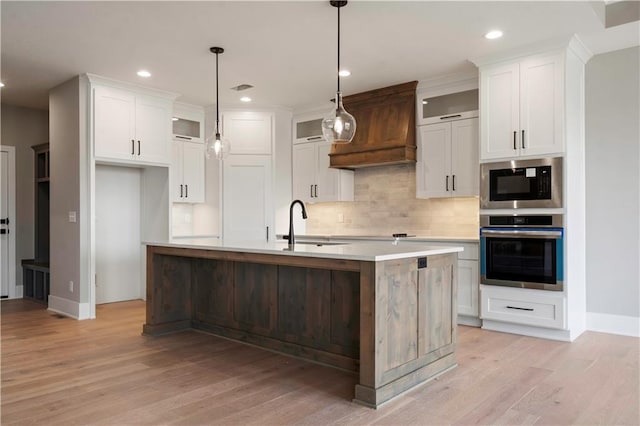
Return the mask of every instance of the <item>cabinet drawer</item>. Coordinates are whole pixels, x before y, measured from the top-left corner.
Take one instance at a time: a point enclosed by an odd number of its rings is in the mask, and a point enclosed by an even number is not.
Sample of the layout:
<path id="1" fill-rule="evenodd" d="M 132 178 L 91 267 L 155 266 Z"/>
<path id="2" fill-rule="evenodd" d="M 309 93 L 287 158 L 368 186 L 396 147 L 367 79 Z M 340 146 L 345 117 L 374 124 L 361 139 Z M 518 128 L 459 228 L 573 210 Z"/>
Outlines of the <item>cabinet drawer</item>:
<path id="1" fill-rule="evenodd" d="M 528 325 L 560 329 L 564 329 L 564 309 L 565 299 L 561 297 L 555 297 L 539 293 L 540 291 L 524 289 L 516 289 L 497 287 L 481 286 L 481 318 Z"/>

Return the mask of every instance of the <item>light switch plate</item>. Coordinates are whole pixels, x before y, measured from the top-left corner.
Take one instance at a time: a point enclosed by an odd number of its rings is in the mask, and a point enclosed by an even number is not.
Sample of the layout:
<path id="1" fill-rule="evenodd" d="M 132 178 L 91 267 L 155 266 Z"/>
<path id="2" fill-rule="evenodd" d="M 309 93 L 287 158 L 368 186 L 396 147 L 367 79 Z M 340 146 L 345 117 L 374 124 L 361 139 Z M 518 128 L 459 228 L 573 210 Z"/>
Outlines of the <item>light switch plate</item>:
<path id="1" fill-rule="evenodd" d="M 76 223 L 76 212 L 74 211 L 69 211 L 68 214 L 68 221 L 71 223 Z"/>

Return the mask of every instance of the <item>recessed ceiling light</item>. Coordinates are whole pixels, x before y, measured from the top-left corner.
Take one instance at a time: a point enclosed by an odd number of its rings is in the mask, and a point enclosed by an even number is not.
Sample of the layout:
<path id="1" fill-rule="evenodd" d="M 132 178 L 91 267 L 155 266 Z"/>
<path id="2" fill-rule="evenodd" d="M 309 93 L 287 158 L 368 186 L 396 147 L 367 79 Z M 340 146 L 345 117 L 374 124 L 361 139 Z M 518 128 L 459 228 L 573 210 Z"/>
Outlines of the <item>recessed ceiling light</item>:
<path id="1" fill-rule="evenodd" d="M 0 82 L 0 87 L 4 87 L 5 86 L 4 83 Z"/>
<path id="2" fill-rule="evenodd" d="M 172 121 L 179 121 L 179 118 L 175 117 L 172 117 Z"/>
<path id="3" fill-rule="evenodd" d="M 348 70 L 344 69 L 339 71 L 338 75 L 342 77 L 347 77 L 351 75 L 351 72 Z"/>
<path id="4" fill-rule="evenodd" d="M 149 71 L 145 70 L 139 70 L 137 73 L 137 75 L 141 77 L 145 77 L 146 78 L 151 76 L 151 73 Z"/>
<path id="5" fill-rule="evenodd" d="M 490 39 L 496 39 L 502 37 L 503 34 L 502 31 L 498 30 L 492 30 L 485 34 L 485 38 Z"/>
<path id="6" fill-rule="evenodd" d="M 426 100 L 422 100 L 422 104 L 424 105 L 428 104 L 428 101 Z"/>
<path id="7" fill-rule="evenodd" d="M 240 100 L 243 102 L 251 102 L 252 99 L 250 97 L 245 96 L 240 98 Z"/>

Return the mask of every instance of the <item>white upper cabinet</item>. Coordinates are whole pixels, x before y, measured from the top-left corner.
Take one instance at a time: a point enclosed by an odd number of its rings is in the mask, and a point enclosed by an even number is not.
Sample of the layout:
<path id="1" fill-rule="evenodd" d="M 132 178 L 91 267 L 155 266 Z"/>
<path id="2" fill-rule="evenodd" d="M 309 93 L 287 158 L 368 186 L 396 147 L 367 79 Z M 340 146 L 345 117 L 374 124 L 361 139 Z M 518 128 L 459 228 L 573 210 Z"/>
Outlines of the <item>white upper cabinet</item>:
<path id="1" fill-rule="evenodd" d="M 204 145 L 200 143 L 174 140 L 171 170 L 171 182 L 172 189 L 171 196 L 173 202 L 192 203 L 203 203 L 205 200 L 205 172 Z"/>
<path id="2" fill-rule="evenodd" d="M 292 164 L 293 182 L 293 198 L 308 202 L 349 201 L 353 201 L 353 170 L 331 169 L 329 165 L 329 154 L 332 144 L 323 140 L 319 142 L 297 144 L 293 146 Z"/>
<path id="3" fill-rule="evenodd" d="M 564 63 L 562 54 L 539 55 L 513 62 L 482 66 L 480 70 L 480 91 L 481 141 L 480 160 L 488 160 L 510 158 L 524 156 L 555 155 L 564 153 L 563 123 L 564 93 Z"/>
<path id="4" fill-rule="evenodd" d="M 293 127 L 293 144 L 324 141 L 324 138 L 322 132 L 322 123 L 323 117 L 317 113 L 313 115 L 305 115 L 294 120 Z"/>
<path id="5" fill-rule="evenodd" d="M 231 154 L 270 155 L 272 151 L 273 131 L 273 113 L 269 112 L 237 111 L 228 111 L 222 113 L 222 124 L 221 133 L 223 138 L 229 140 L 231 144 Z"/>
<path id="6" fill-rule="evenodd" d="M 466 119 L 422 126 L 418 127 L 418 160 L 416 166 L 416 198 L 465 197 L 479 195 L 478 126 L 478 118 Z"/>
<path id="7" fill-rule="evenodd" d="M 142 163 L 161 164 L 165 165 L 170 163 L 171 119 L 172 104 L 170 99 L 140 94 L 133 91 L 107 86 L 93 86 L 94 106 L 94 128 L 95 158 L 101 160 L 121 160 L 126 163 Z"/>
<path id="8" fill-rule="evenodd" d="M 172 127 L 173 139 L 177 140 L 200 143 L 205 143 L 204 126 L 204 108 L 181 103 L 174 103 L 172 119 Z"/>

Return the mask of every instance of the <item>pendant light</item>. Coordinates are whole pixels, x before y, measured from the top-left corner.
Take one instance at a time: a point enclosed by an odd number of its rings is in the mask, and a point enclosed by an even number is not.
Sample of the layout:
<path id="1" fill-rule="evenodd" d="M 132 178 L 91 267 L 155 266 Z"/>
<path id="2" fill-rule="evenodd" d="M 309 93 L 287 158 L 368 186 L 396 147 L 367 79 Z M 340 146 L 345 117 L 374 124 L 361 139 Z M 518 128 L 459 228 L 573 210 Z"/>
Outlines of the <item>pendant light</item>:
<path id="1" fill-rule="evenodd" d="M 342 144 L 351 142 L 355 134 L 356 128 L 356 123 L 355 118 L 344 109 L 340 87 L 340 9 L 347 4 L 346 0 L 339 1 L 337 0 L 331 0 L 330 5 L 337 8 L 338 21 L 337 65 L 337 91 L 335 99 L 336 107 L 322 122 L 322 131 L 326 140 L 332 143 Z"/>
<path id="2" fill-rule="evenodd" d="M 218 79 L 219 75 L 218 68 L 218 56 L 224 52 L 224 49 L 220 47 L 211 47 L 210 51 L 216 55 L 216 124 L 215 133 L 207 138 L 206 143 L 205 155 L 207 159 L 212 158 L 212 157 L 218 160 L 222 160 L 228 156 L 231 147 L 230 142 L 226 139 L 222 139 L 219 130 L 219 106 Z"/>

